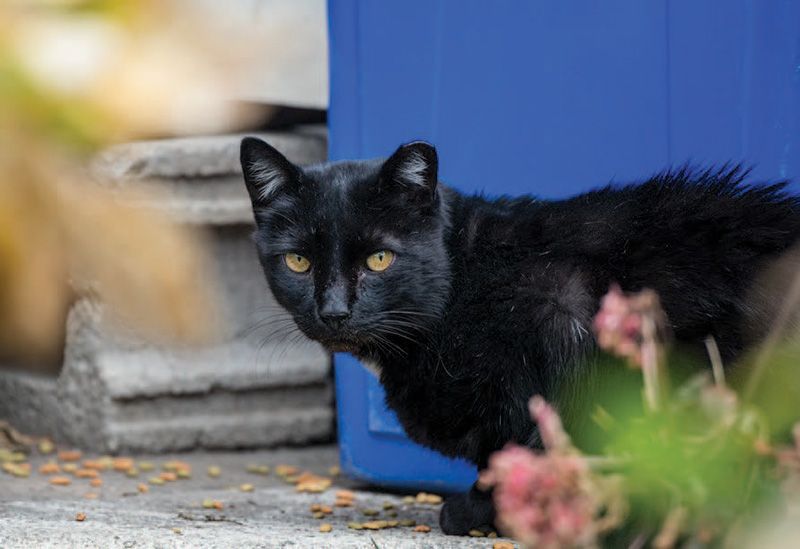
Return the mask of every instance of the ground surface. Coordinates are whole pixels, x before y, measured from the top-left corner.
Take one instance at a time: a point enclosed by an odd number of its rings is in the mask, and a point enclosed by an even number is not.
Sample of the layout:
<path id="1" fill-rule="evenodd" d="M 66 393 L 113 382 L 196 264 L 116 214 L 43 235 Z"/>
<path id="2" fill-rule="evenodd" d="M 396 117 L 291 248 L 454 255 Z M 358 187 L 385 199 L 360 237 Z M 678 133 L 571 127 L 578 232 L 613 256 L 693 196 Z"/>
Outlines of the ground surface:
<path id="1" fill-rule="evenodd" d="M 142 472 L 137 479 L 112 471 L 101 472 L 103 486 L 91 488 L 89 479 L 72 477 L 70 486 L 54 486 L 37 469 L 49 459 L 41 456 L 31 459 L 32 471 L 29 478 L 16 478 L 0 472 L 0 547 L 126 547 L 363 547 L 367 548 L 466 547 L 492 548 L 495 539 L 444 536 L 436 525 L 440 505 L 403 503 L 403 494 L 381 493 L 337 477 L 331 488 L 320 494 L 302 494 L 274 474 L 274 465 L 289 464 L 324 475 L 337 460 L 336 449 L 330 445 L 298 449 L 226 453 L 197 453 L 167 456 L 137 456 L 136 461 L 147 460 L 158 466 L 155 472 Z M 418 533 L 408 526 L 375 531 L 348 529 L 347 522 L 375 520 L 361 514 L 364 509 L 381 510 L 377 519 L 409 519 L 432 527 L 431 533 Z M 171 459 L 183 460 L 192 466 L 191 478 L 150 486 L 148 493 L 139 493 L 136 487 L 158 473 L 162 465 Z M 332 505 L 339 488 L 349 488 L 356 494 L 353 508 L 333 508 L 333 514 L 321 520 L 312 517 L 309 507 L 314 503 Z M 266 476 L 246 472 L 247 464 L 268 464 L 273 471 Z M 203 502 L 208 499 L 218 500 L 225 506 L 220 510 L 203 508 Z M 217 465 L 222 472 L 216 479 L 207 475 L 207 468 Z M 382 507 L 387 503 L 395 504 L 396 518 Z M 319 533 L 320 523 L 330 523 L 331 533 Z M 253 492 L 242 492 L 242 483 L 253 484 Z M 82 523 L 76 520 L 77 513 L 86 513 Z M 97 499 L 86 499 L 86 493 L 97 493 Z"/>

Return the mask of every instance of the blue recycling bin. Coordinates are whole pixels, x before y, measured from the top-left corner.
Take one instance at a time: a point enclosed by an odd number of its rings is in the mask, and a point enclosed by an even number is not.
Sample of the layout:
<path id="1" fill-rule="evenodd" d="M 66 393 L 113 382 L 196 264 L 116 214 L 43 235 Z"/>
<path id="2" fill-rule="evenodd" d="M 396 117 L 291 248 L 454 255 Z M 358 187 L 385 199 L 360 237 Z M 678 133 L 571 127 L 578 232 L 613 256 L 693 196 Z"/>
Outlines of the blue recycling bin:
<path id="1" fill-rule="evenodd" d="M 435 144 L 440 154 L 440 180 L 464 191 L 482 191 L 489 195 L 530 193 L 547 198 L 564 197 L 609 182 L 623 182 L 687 162 L 702 164 L 742 161 L 753 166 L 753 176 L 771 179 L 800 177 L 800 2 L 793 0 L 655 0 L 565 1 L 400 0 L 329 0 L 330 82 L 330 159 L 385 157 L 401 143 L 422 138 Z M 410 442 L 385 404 L 378 381 L 350 356 L 335 356 L 337 398 L 342 468 L 348 475 L 380 484 L 411 488 L 462 489 L 474 481 L 476 470 L 464 462 L 452 461 Z"/>

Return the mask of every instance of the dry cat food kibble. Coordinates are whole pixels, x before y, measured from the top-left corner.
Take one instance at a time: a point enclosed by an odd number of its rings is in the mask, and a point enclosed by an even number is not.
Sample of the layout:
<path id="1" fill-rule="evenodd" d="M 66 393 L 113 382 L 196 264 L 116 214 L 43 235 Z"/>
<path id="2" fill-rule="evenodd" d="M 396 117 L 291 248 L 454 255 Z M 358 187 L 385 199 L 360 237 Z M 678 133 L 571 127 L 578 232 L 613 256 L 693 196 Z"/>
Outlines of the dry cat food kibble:
<path id="1" fill-rule="evenodd" d="M 424 525 L 419 525 L 415 527 L 414 527 L 413 531 L 416 532 L 423 533 L 427 533 L 431 531 L 431 527 L 423 524 Z"/>
<path id="2" fill-rule="evenodd" d="M 473 529 L 468 532 L 468 536 L 475 537 L 485 537 L 485 533 L 481 531 L 476 529 Z"/>
<path id="3" fill-rule="evenodd" d="M 68 462 L 70 463 L 65 463 L 62 467 L 62 471 L 72 474 L 74 474 L 79 468 L 78 464 L 73 462 Z"/>
<path id="4" fill-rule="evenodd" d="M 134 460 L 130 458 L 124 457 L 118 457 L 113 459 L 112 464 L 112 468 L 116 471 L 121 472 L 125 472 L 134 467 Z"/>
<path id="5" fill-rule="evenodd" d="M 82 512 L 78 512 L 76 515 L 76 521 L 81 522 L 85 521 L 86 517 L 86 514 Z"/>
<path id="6" fill-rule="evenodd" d="M 63 450 L 58 452 L 58 459 L 61 461 L 71 462 L 75 462 L 80 460 L 82 456 L 82 452 L 78 450 Z"/>
<path id="7" fill-rule="evenodd" d="M 411 519 L 404 519 L 399 521 L 399 525 L 402 526 L 407 527 L 411 527 L 416 526 L 416 521 Z"/>
<path id="8" fill-rule="evenodd" d="M 103 471 L 107 469 L 106 463 L 102 461 L 98 460 L 87 459 L 82 461 L 82 467 L 85 469 L 89 469 L 99 471 Z"/>
<path id="9" fill-rule="evenodd" d="M 137 490 L 141 493 L 147 493 L 149 490 L 149 486 L 143 483 L 139 483 L 137 486 Z"/>
<path id="10" fill-rule="evenodd" d="M 46 438 L 39 441 L 38 445 L 38 449 L 41 454 L 52 454 L 55 450 L 55 445 L 50 439 L 46 439 Z"/>
<path id="11" fill-rule="evenodd" d="M 93 487 L 99 487 L 101 486 L 103 482 L 102 479 L 98 478 L 94 478 L 90 480 L 90 485 Z"/>
<path id="12" fill-rule="evenodd" d="M 239 489 L 243 492 L 252 492 L 254 491 L 254 487 L 253 485 L 248 483 L 245 483 L 240 485 Z"/>
<path id="13" fill-rule="evenodd" d="M 497 542 L 493 544 L 492 548 L 495 549 L 515 549 L 513 543 L 502 541 L 501 542 Z"/>
<path id="14" fill-rule="evenodd" d="M 218 478 L 221 474 L 221 470 L 219 466 L 213 465 L 208 467 L 207 472 L 208 476 L 214 478 Z"/>
<path id="15" fill-rule="evenodd" d="M 69 477 L 58 476 L 50 477 L 50 484 L 56 486 L 66 486 L 70 485 L 72 481 Z"/>
<path id="16" fill-rule="evenodd" d="M 74 473 L 77 478 L 87 478 L 94 479 L 98 477 L 98 472 L 93 469 L 79 469 Z"/>
<path id="17" fill-rule="evenodd" d="M 320 525 L 319 530 L 320 532 L 324 533 L 328 533 L 332 531 L 333 529 L 332 525 L 328 523 L 324 523 Z"/>
<path id="18" fill-rule="evenodd" d="M 208 509 L 213 509 L 220 510 L 224 508 L 223 502 L 217 500 L 209 499 L 205 499 L 202 503 L 202 507 Z"/>
<path id="19" fill-rule="evenodd" d="M 147 461 L 142 461 L 138 463 L 138 469 L 144 472 L 148 472 L 151 471 L 155 469 L 155 465 L 151 462 Z"/>
<path id="20" fill-rule="evenodd" d="M 426 492 L 421 492 L 416 495 L 415 502 L 420 503 L 435 505 L 442 503 L 442 497 L 434 494 L 424 493 Z"/>
<path id="21" fill-rule="evenodd" d="M 176 473 L 172 472 L 165 471 L 165 472 L 160 473 L 159 478 L 167 482 L 173 482 L 177 480 L 177 476 Z"/>
<path id="22" fill-rule="evenodd" d="M 286 477 L 296 475 L 299 473 L 299 469 L 295 466 L 288 465 L 284 464 L 279 464 L 274 468 L 275 473 L 279 476 Z"/>
<path id="23" fill-rule="evenodd" d="M 379 513 L 380 512 L 374 509 L 362 509 L 362 514 L 368 517 L 373 517 L 378 515 Z"/>
<path id="24" fill-rule="evenodd" d="M 40 466 L 39 471 L 40 474 L 47 475 L 59 473 L 61 470 L 60 466 L 54 462 L 49 462 Z"/>
<path id="25" fill-rule="evenodd" d="M 162 478 L 158 477 L 151 477 L 148 482 L 153 485 L 157 485 L 158 486 L 163 485 L 166 483 L 165 482 Z"/>
<path id="26" fill-rule="evenodd" d="M 269 466 L 265 465 L 253 464 L 248 464 L 245 470 L 249 473 L 265 476 L 269 474 L 270 470 Z"/>

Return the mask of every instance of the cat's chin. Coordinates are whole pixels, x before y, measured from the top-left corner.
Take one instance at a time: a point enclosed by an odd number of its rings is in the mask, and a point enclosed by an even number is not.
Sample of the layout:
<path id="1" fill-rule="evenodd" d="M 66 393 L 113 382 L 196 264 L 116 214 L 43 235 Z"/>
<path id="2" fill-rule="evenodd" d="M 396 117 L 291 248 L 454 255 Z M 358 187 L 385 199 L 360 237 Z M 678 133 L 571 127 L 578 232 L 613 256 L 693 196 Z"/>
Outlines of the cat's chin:
<path id="1" fill-rule="evenodd" d="M 319 341 L 329 352 L 334 353 L 344 352 L 354 354 L 359 354 L 360 347 L 357 343 L 350 341 L 333 341 L 329 340 L 327 341 Z"/>

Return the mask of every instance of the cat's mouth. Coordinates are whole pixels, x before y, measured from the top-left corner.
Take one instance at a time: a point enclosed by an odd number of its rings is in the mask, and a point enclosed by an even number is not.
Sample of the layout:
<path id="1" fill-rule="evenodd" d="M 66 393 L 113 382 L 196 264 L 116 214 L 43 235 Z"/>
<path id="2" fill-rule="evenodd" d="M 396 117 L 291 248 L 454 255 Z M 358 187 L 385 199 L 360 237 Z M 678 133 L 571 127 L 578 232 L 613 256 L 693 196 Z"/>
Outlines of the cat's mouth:
<path id="1" fill-rule="evenodd" d="M 328 350 L 333 353 L 344 352 L 356 354 L 362 346 L 359 343 L 353 340 L 345 339 L 327 339 L 318 341 Z"/>

